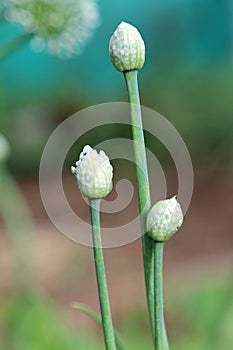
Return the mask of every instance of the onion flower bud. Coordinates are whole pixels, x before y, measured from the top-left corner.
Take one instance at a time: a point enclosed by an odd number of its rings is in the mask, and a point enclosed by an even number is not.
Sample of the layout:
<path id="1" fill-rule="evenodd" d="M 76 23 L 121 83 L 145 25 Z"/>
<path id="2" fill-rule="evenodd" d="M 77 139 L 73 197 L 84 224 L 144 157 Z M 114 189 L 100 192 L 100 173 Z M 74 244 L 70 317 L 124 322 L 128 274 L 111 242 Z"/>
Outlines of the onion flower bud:
<path id="1" fill-rule="evenodd" d="M 134 70 L 138 70 L 141 69 L 145 61 L 145 47 L 144 42 L 140 34 L 136 28 L 128 23 L 122 22 L 117 28 L 113 34 L 110 40 L 110 44 L 109 48 L 110 56 L 112 62 L 114 66 L 118 71 L 123 72 Z"/>
<path id="2" fill-rule="evenodd" d="M 170 199 L 158 201 L 152 208 L 148 214 L 147 219 L 146 225 L 148 234 L 150 235 L 152 239 L 159 242 L 163 242 L 169 239 L 172 235 L 176 233 L 181 226 L 183 222 L 183 215 L 180 204 L 176 201 L 176 195 Z"/>
<path id="3" fill-rule="evenodd" d="M 98 199 L 106 197 L 108 193 L 112 190 L 113 169 L 107 156 L 104 151 L 101 150 L 99 153 L 88 145 L 86 145 L 80 155 L 75 167 L 73 165 L 71 168 L 72 173 L 75 175 L 81 193 L 86 197 L 90 199 Z"/>

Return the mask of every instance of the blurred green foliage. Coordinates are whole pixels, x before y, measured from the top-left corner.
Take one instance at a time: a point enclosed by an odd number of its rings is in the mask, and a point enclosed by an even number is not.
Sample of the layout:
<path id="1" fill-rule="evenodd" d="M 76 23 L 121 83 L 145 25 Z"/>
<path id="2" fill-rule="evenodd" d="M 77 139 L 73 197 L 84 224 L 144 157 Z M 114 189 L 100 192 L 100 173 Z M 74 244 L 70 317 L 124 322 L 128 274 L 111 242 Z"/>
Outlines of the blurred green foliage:
<path id="1" fill-rule="evenodd" d="M 184 140 L 192 156 L 201 160 L 215 163 L 220 166 L 227 166 L 233 170 L 233 140 L 232 136 L 233 122 L 232 88 L 233 84 L 233 68 L 229 65 L 224 68 L 218 69 L 214 66 L 203 69 L 187 67 L 156 73 L 148 79 L 146 70 L 141 72 L 139 78 L 141 83 L 141 98 L 142 104 L 155 110 L 166 117 L 176 128 Z M 62 99 L 44 105 L 28 107 L 18 110 L 17 118 L 13 118 L 14 111 L 11 120 L 8 120 L 8 135 L 12 144 L 12 159 L 11 164 L 16 171 L 32 171 L 38 168 L 42 150 L 49 136 L 60 122 L 76 111 L 74 97 L 67 96 L 66 102 Z M 125 137 L 130 139 L 131 135 L 129 128 L 111 125 L 90 131 L 77 141 L 75 153 L 71 152 L 68 163 L 72 163 L 83 146 L 89 142 L 92 146 L 107 139 Z M 150 135 L 146 135 L 147 145 L 157 150 L 155 155 L 159 158 L 164 156 L 164 147 L 158 145 L 154 148 L 152 145 L 155 140 L 151 139 Z M 118 99 L 121 93 L 123 102 L 127 100 L 124 82 L 122 77 L 122 85 L 120 89 Z M 80 101 L 80 108 L 89 106 Z M 83 101 L 87 101 L 84 96 Z M 146 76 L 142 77 L 144 72 Z"/>
<path id="2" fill-rule="evenodd" d="M 224 163 L 232 161 L 233 151 L 233 140 L 232 136 L 233 124 L 233 107 L 232 102 L 233 66 L 218 67 L 211 65 L 201 68 L 184 66 L 178 70 L 169 71 L 169 74 L 164 75 L 147 82 L 148 91 L 142 91 L 142 99 L 144 104 L 152 107 L 168 118 L 178 130 L 186 143 L 188 148 L 194 156 L 215 161 Z"/>
<path id="3" fill-rule="evenodd" d="M 169 329 L 171 350 L 217 350 L 221 349 L 232 350 L 233 340 L 232 330 L 233 324 L 233 314 L 232 283 L 220 280 L 198 281 L 195 286 L 176 290 L 167 307 L 167 313 L 169 317 Z M 87 349 L 94 350 L 99 350 L 104 348 L 101 336 L 92 330 L 88 331 L 71 329 L 65 321 L 60 311 L 56 310 L 55 306 L 44 297 L 25 294 L 20 294 L 0 300 L 1 309 L 0 322 L 1 329 L 0 336 L 1 348 L 7 350 L 54 350 L 83 350 Z M 153 349 L 148 325 L 145 321 L 145 315 L 141 310 L 136 310 L 123 319 L 119 327 L 128 349 L 140 350 L 145 349 Z M 83 317 L 82 312 L 79 317 Z"/>
<path id="4" fill-rule="evenodd" d="M 187 349 L 196 350 L 219 349 L 230 350 L 233 345 L 233 338 L 231 330 L 233 325 L 233 312 L 232 314 L 233 302 L 232 296 L 233 286 L 231 280 L 223 282 L 219 280 L 204 281 L 200 280 L 200 285 L 196 285 L 191 291 L 189 287 L 180 292 L 178 299 L 173 307 L 174 316 L 176 317 L 177 323 L 183 326 L 182 332 L 180 334 L 174 341 L 174 349 Z"/>
<path id="5" fill-rule="evenodd" d="M 76 337 L 74 332 L 71 331 L 56 311 L 50 301 L 44 298 L 34 295 L 25 293 L 27 294 L 19 294 L 9 299 L 2 309 L 4 317 L 1 320 L 1 345 L 3 349 L 19 350 L 23 349 L 28 350 L 65 350 L 85 349 L 85 341 L 82 340 L 82 335 Z M 90 340 L 89 346 L 95 348 L 95 340 Z"/>

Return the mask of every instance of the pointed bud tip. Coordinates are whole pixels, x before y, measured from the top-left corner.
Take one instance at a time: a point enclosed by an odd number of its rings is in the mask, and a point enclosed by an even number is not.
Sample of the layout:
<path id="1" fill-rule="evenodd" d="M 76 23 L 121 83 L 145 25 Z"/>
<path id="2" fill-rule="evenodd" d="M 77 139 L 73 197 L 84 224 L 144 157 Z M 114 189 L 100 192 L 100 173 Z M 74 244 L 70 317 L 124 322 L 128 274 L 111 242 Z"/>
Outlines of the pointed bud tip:
<path id="1" fill-rule="evenodd" d="M 76 168 L 73 166 L 71 166 L 71 170 L 72 174 L 75 174 L 76 172 Z M 77 162 L 76 161 L 76 163 L 77 163 Z"/>

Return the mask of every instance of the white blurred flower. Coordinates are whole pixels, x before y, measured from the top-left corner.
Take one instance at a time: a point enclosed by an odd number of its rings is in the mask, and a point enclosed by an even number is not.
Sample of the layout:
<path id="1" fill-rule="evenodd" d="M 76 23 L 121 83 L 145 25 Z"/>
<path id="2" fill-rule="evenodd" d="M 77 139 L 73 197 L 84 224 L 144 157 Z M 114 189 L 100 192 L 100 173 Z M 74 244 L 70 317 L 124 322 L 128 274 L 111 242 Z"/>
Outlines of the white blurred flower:
<path id="1" fill-rule="evenodd" d="M 99 23 L 99 13 L 95 0 L 4 0 L 5 10 L 5 18 L 10 21 L 21 24 L 26 32 L 33 35 L 31 42 L 32 49 L 39 51 L 46 49 L 51 53 L 63 58 L 69 58 L 79 53 L 85 43 Z"/>

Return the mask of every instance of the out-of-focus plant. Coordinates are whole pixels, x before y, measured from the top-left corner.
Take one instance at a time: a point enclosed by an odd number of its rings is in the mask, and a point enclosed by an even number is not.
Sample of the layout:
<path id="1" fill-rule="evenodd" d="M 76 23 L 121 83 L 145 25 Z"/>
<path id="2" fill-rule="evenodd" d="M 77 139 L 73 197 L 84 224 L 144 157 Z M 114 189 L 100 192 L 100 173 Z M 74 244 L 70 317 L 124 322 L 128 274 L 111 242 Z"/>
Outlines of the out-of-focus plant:
<path id="1" fill-rule="evenodd" d="M 4 58 L 26 41 L 30 40 L 31 48 L 35 51 L 41 51 L 45 49 L 50 53 L 58 56 L 62 58 L 70 58 L 80 53 L 83 47 L 95 28 L 99 25 L 100 21 L 99 12 L 95 0 L 9 0 L 5 0 L 3 10 L 4 15 L 7 21 L 18 24 L 22 27 L 23 31 L 22 35 L 0 49 L 0 58 Z"/>
<path id="2" fill-rule="evenodd" d="M 35 287 L 35 282 L 32 271 L 33 267 L 33 263 L 31 257 L 32 250 L 31 248 L 33 227 L 33 223 L 30 211 L 26 202 L 16 182 L 9 171 L 6 163 L 10 155 L 10 146 L 5 136 L 0 133 L 0 194 L 1 192 L 0 201 L 0 214 L 2 217 L 13 248 L 15 260 L 16 276 L 19 287 L 22 288 Z"/>
<path id="3" fill-rule="evenodd" d="M 49 350 L 55 348 L 73 349 L 78 340 L 71 337 L 69 330 L 59 319 L 50 300 L 44 294 L 39 287 L 35 275 L 33 259 L 34 258 L 33 249 L 34 225 L 30 210 L 22 193 L 17 183 L 11 173 L 8 169 L 7 162 L 10 156 L 10 146 L 6 137 L 0 132 L 0 215 L 3 221 L 12 249 L 14 261 L 15 277 L 15 291 L 9 296 L 4 298 L 4 308 L 0 298 L 1 308 L 0 322 L 1 324 L 0 341 L 2 346 L 6 349 L 16 349 L 29 348 Z"/>

